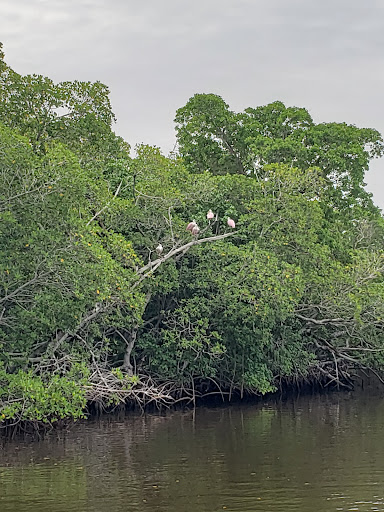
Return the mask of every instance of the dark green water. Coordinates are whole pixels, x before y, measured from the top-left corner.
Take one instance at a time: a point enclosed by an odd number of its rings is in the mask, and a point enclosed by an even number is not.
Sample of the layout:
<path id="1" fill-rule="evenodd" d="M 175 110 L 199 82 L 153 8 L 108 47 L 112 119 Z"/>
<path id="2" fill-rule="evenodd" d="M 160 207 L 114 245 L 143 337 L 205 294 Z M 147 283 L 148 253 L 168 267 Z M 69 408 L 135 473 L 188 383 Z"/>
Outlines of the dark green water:
<path id="1" fill-rule="evenodd" d="M 259 511 L 297 511 L 320 512 L 343 511 L 384 511 L 384 398 L 339 394 L 330 396 L 305 397 L 285 402 L 215 408 L 202 408 L 187 412 L 177 412 L 164 416 L 137 416 L 78 425 L 68 433 L 61 433 L 39 442 L 13 442 L 0 447 L 0 511 L 80 512 L 85 511 L 116 512 L 158 511 L 164 512 Z"/>

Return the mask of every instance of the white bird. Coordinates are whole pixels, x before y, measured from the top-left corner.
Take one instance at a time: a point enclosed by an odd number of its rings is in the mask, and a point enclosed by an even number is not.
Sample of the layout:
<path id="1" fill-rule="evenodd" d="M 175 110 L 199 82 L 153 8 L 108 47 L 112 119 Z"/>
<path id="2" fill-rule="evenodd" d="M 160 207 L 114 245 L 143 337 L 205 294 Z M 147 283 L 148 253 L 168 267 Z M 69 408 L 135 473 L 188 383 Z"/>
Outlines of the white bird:
<path id="1" fill-rule="evenodd" d="M 159 256 L 161 255 L 163 251 L 163 247 L 161 243 L 160 242 L 156 248 L 156 252 Z"/>
<path id="2" fill-rule="evenodd" d="M 232 228 L 235 228 L 235 221 L 229 217 L 228 216 L 227 222 L 228 226 Z"/>
<path id="3" fill-rule="evenodd" d="M 208 210 L 206 217 L 207 215 L 207 219 L 210 220 L 214 218 L 214 214 L 210 208 L 209 211 Z"/>

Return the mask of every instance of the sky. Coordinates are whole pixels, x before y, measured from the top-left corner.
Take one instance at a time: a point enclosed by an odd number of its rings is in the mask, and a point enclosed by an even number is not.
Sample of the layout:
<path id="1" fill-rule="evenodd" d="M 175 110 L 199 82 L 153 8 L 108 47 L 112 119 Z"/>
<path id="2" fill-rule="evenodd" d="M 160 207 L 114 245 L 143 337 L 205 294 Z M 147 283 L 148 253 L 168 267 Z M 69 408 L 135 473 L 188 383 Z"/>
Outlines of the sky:
<path id="1" fill-rule="evenodd" d="M 306 107 L 316 122 L 345 122 L 362 127 L 376 128 L 384 135 L 384 1 L 378 0 L 169 0 L 0 0 L 0 39 L 3 43 L 7 62 L 17 72 L 23 74 L 36 73 L 48 76 L 57 82 L 67 80 L 101 81 L 109 86 L 113 109 L 118 119 L 114 130 L 133 146 L 142 143 L 158 146 L 167 154 L 175 145 L 174 119 L 176 110 L 183 105 L 196 93 L 219 93 L 234 112 L 279 100 L 290 106 Z M 384 159 L 373 162 L 366 177 L 367 189 L 373 193 L 376 204 L 384 209 Z"/>

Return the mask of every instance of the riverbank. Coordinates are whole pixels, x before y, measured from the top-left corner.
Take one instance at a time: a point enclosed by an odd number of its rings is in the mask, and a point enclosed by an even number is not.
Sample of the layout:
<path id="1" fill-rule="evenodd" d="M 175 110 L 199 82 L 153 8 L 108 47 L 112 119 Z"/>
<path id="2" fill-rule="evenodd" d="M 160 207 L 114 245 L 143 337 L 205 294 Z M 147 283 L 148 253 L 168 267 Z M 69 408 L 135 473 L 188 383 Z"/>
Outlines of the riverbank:
<path id="1" fill-rule="evenodd" d="M 91 387 L 89 383 L 84 385 L 79 395 L 82 405 L 74 417 L 68 412 L 64 415 L 44 417 L 41 410 L 39 416 L 31 419 L 19 416 L 5 418 L 1 417 L 0 428 L 0 436 L 8 439 L 23 435 L 41 436 L 50 431 L 71 428 L 76 422 L 107 415 L 112 419 L 117 418 L 119 414 L 128 412 L 151 413 L 180 410 L 186 410 L 215 405 L 261 404 L 277 400 L 288 400 L 300 396 L 322 396 L 342 391 L 347 393 L 352 391 L 369 397 L 384 394 L 384 387 L 381 378 L 376 372 L 358 371 L 354 379 L 354 388 L 348 387 L 339 388 L 326 382 L 305 380 L 292 382 L 280 381 L 281 387 L 274 392 L 262 395 L 243 389 L 219 388 L 216 382 L 195 379 L 189 388 L 185 386 L 181 387 L 169 382 L 156 384 L 153 380 L 145 376 L 137 377 L 133 383 L 131 379 L 128 387 L 120 377 L 115 375 L 108 382 L 104 377 L 103 386 Z M 30 398 L 36 402 L 34 395 Z M 29 404 L 25 404 L 26 411 Z"/>

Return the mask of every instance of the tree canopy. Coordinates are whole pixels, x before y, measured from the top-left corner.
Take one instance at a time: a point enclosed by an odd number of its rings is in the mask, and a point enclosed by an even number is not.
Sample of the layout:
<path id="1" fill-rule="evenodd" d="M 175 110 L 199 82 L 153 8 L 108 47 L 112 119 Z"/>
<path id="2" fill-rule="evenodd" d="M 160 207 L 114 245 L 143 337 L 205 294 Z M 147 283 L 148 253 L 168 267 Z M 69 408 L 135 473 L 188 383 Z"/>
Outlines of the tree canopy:
<path id="1" fill-rule="evenodd" d="M 202 172 L 206 170 L 214 174 L 238 174 L 253 175 L 263 180 L 265 167 L 269 164 L 284 164 L 304 170 L 313 167 L 321 169 L 329 195 L 328 200 L 337 205 L 346 208 L 360 203 L 365 207 L 371 206 L 370 198 L 364 188 L 364 176 L 372 158 L 382 156 L 384 148 L 382 137 L 376 130 L 357 127 L 343 123 L 329 123 L 315 124 L 305 108 L 287 107 L 280 101 L 256 108 L 248 108 L 242 113 L 232 112 L 222 98 L 213 94 L 195 94 L 183 108 L 178 109 L 175 119 L 180 154 L 191 172 Z"/>
<path id="2" fill-rule="evenodd" d="M 131 158 L 129 145 L 112 132 L 113 113 L 107 87 L 100 83 L 66 82 L 56 84 L 44 76 L 20 76 L 7 65 L 0 54 L 0 422 L 6 426 L 20 421 L 47 422 L 84 416 L 87 404 L 96 403 L 104 407 L 129 401 L 174 403 L 179 400 L 192 401 L 208 392 L 225 396 L 268 393 L 287 385 L 309 383 L 351 387 L 356 368 L 369 368 L 379 374 L 383 367 L 384 287 L 383 218 L 363 186 L 370 159 L 382 155 L 383 143 L 379 132 L 340 123 L 315 124 L 305 108 L 286 107 L 280 102 L 235 113 L 219 96 L 197 93 L 176 115 L 179 152 L 167 157 L 154 147 L 140 146 Z M 197 236 L 185 230 L 192 219 L 201 227 Z M 237 222 L 234 230 L 226 224 L 228 216 Z M 159 242 L 164 252 L 155 253 Z M 210 208 L 214 219 L 206 219 Z"/>

